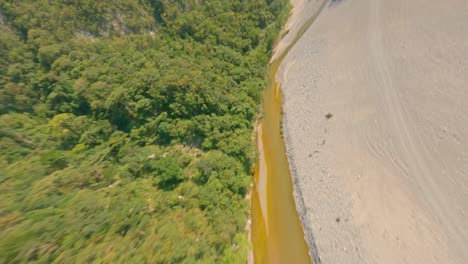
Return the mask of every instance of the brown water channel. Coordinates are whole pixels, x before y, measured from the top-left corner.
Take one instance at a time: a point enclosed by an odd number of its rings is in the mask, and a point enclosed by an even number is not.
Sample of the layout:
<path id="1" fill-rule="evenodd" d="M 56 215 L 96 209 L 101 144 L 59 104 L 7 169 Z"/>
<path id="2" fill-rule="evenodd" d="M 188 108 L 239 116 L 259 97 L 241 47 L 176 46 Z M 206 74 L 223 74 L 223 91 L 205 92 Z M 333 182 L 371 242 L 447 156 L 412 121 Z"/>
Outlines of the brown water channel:
<path id="1" fill-rule="evenodd" d="M 255 189 L 252 195 L 252 237 L 254 252 L 254 259 L 256 264 L 269 263 L 311 263 L 307 245 L 304 239 L 303 229 L 296 210 L 293 194 L 292 182 L 283 139 L 280 133 L 281 109 L 281 90 L 275 81 L 265 92 L 263 104 L 264 110 L 264 115 L 257 129 L 257 142 L 260 153 L 260 157 L 255 172 Z M 277 69 L 272 70 L 272 74 L 275 74 Z M 275 68 L 279 66 L 272 64 Z"/>
<path id="2" fill-rule="evenodd" d="M 251 206 L 252 228 L 252 239 L 254 258 L 256 264 L 292 263 L 297 264 L 312 263 L 308 247 L 304 237 L 303 228 L 296 209 L 293 193 L 293 188 L 284 141 L 281 133 L 282 107 L 282 97 L 280 85 L 275 78 L 279 68 L 285 56 L 316 18 L 316 14 L 308 20 L 300 29 L 292 42 L 280 56 L 270 64 L 269 73 L 269 83 L 264 92 L 262 105 L 263 109 L 263 115 L 257 127 L 257 145 L 260 155 L 254 171 L 255 179 L 255 185 L 252 195 Z"/>

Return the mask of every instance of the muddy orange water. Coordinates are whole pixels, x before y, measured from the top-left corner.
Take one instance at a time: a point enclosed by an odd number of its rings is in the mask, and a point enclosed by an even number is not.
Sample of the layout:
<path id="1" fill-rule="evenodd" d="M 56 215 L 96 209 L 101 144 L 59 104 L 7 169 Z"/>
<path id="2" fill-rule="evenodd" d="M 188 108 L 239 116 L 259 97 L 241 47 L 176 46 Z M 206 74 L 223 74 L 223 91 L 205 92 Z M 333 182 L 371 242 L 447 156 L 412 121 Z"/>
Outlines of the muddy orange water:
<path id="1" fill-rule="evenodd" d="M 252 228 L 252 240 L 254 259 L 255 264 L 272 263 L 270 264 L 281 263 L 308 264 L 312 263 L 308 247 L 305 241 L 302 225 L 297 212 L 293 195 L 292 181 L 283 138 L 281 133 L 282 107 L 282 98 L 280 85 L 275 78 L 282 61 L 289 51 L 313 22 L 320 11 L 326 5 L 324 0 L 319 11 L 305 22 L 299 30 L 293 41 L 279 57 L 271 63 L 268 74 L 269 83 L 263 94 L 263 115 L 257 128 L 257 145 L 259 152 L 259 159 L 254 169 L 255 181 L 255 186 L 252 192 L 251 206 Z"/>
<path id="2" fill-rule="evenodd" d="M 281 129 L 281 91 L 277 83 L 273 82 L 265 91 L 263 105 L 263 117 L 257 129 L 257 144 L 261 155 L 255 169 L 255 186 L 252 196 L 252 240 L 255 264 L 270 263 L 293 263 L 298 264 L 311 262 L 301 223 L 296 210 L 293 194 L 292 181 L 289 170 L 289 165 L 286 155 L 284 142 L 280 133 Z M 272 64 L 272 74 L 276 73 L 278 65 Z"/>

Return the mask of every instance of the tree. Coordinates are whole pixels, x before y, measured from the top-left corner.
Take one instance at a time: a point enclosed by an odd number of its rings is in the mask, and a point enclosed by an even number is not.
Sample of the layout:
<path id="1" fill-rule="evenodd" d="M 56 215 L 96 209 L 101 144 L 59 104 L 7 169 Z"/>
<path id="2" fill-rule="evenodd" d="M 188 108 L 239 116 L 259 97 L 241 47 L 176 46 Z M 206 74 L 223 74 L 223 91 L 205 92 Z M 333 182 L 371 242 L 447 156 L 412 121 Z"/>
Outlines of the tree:
<path id="1" fill-rule="evenodd" d="M 110 3 L 91 0 L 38 1 L 16 0 L 0 0 L 0 164 L 2 171 L 0 179 L 0 263 L 244 263 L 249 250 L 245 230 L 249 207 L 245 197 L 248 191 L 255 146 L 251 134 L 265 80 L 271 45 L 288 13 L 287 0 L 211 1 L 183 0 L 114 0 Z"/>

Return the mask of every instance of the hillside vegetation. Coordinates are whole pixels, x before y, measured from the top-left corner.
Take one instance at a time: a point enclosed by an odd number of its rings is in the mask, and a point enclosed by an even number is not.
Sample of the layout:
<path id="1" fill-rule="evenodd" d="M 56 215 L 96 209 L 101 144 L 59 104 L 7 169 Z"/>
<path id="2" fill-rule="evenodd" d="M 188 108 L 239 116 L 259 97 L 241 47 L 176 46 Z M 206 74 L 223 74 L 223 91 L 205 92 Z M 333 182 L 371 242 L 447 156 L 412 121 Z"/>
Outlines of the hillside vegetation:
<path id="1" fill-rule="evenodd" d="M 273 42 L 288 11 L 288 0 L 177 0 L 115 0 L 111 1 L 75 0 L 0 0 L 0 263 L 244 263 L 249 249 L 245 228 L 249 208 L 245 197 L 249 189 L 251 166 L 255 158 L 252 130 L 265 81 L 265 74 Z"/>

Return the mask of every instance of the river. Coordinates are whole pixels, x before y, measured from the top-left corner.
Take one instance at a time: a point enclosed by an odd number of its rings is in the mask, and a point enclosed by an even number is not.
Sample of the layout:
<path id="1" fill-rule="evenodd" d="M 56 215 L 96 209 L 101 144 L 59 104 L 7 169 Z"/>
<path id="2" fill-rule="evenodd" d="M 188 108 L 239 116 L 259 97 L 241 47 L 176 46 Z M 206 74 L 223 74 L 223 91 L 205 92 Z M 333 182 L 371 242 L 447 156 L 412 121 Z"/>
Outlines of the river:
<path id="1" fill-rule="evenodd" d="M 255 179 L 251 202 L 252 232 L 252 240 L 254 260 L 255 264 L 272 263 L 270 264 L 281 263 L 308 264 L 312 263 L 307 244 L 304 238 L 304 231 L 297 211 L 293 194 L 293 186 L 282 131 L 282 97 L 280 83 L 276 80 L 276 76 L 283 60 L 289 51 L 300 38 L 313 22 L 326 1 L 323 1 L 316 15 L 311 15 L 297 31 L 293 39 L 275 60 L 271 62 L 268 73 L 269 82 L 263 94 L 262 107 L 262 116 L 257 127 L 257 146 L 259 153 L 259 158 L 254 171 Z"/>

